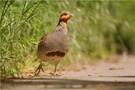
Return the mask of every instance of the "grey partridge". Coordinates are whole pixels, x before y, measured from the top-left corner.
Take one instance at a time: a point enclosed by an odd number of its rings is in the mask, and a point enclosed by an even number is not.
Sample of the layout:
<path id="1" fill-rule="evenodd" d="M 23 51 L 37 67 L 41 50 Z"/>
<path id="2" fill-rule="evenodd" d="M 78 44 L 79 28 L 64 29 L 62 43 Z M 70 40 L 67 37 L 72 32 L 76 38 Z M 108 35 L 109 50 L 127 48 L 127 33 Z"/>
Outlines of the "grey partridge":
<path id="1" fill-rule="evenodd" d="M 67 21 L 74 15 L 69 12 L 65 12 L 61 14 L 59 20 L 58 24 L 54 30 L 54 31 L 48 34 L 43 36 L 41 39 L 41 40 L 38 45 L 37 54 L 38 58 L 41 60 L 40 64 L 36 70 L 35 73 L 36 77 L 40 72 L 41 69 L 44 73 L 44 71 L 42 67 L 42 61 L 47 61 L 51 60 L 53 63 L 54 61 L 55 67 L 53 74 L 56 72 L 57 66 L 60 61 L 61 60 L 62 60 L 68 51 L 69 47 L 69 39 L 67 29 Z"/>

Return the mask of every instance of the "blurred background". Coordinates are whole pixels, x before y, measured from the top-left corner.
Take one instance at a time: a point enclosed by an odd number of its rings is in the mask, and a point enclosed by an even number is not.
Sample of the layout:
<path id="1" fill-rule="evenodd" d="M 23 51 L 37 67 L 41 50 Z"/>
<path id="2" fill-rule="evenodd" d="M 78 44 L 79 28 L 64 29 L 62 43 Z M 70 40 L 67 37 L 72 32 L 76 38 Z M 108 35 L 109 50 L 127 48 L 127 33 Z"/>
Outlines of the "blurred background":
<path id="1" fill-rule="evenodd" d="M 70 38 L 70 49 L 67 55 L 63 61 L 62 61 L 60 66 L 69 65 L 77 62 L 81 63 L 85 62 L 89 62 L 97 60 L 103 60 L 107 57 L 114 55 L 121 55 L 125 54 L 130 55 L 135 53 L 135 13 L 135 1 L 120 1 L 114 0 L 112 1 L 106 0 L 58 0 L 1 0 L 0 3 L 0 68 L 1 68 L 0 72 L 0 76 L 13 76 L 22 72 L 30 69 L 35 70 L 39 64 L 39 60 L 37 60 L 36 53 L 37 46 L 42 36 L 47 33 L 53 31 L 57 24 L 60 14 L 65 11 L 69 11 L 75 15 L 68 23 L 68 31 Z M 46 64 L 45 68 L 51 67 L 51 64 Z"/>

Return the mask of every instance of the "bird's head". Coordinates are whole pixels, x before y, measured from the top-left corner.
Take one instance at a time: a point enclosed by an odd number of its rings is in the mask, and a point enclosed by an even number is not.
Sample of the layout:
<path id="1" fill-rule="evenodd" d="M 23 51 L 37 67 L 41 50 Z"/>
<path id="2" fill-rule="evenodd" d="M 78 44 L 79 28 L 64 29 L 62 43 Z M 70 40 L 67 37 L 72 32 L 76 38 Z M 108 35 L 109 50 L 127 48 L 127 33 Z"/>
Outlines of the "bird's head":
<path id="1" fill-rule="evenodd" d="M 67 23 L 67 21 L 74 15 L 69 12 L 65 12 L 61 14 L 60 17 L 60 21 Z"/>

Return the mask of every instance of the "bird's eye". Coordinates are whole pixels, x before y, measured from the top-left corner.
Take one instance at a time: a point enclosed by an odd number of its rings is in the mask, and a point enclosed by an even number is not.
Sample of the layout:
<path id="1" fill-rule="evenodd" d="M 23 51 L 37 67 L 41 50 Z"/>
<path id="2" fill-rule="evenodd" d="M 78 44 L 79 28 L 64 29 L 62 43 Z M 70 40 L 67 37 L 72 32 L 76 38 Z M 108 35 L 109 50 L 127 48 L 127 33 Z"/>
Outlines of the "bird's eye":
<path id="1" fill-rule="evenodd" d="M 65 13 L 64 15 L 66 16 L 68 14 Z"/>

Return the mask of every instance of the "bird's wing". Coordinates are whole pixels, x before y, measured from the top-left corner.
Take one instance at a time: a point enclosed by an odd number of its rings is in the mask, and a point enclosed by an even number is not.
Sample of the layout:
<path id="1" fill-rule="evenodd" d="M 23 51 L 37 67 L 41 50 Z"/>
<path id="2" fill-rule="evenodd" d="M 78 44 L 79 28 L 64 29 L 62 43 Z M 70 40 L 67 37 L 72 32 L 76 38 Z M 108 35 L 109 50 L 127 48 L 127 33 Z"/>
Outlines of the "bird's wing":
<path id="1" fill-rule="evenodd" d="M 48 34 L 46 34 L 40 39 L 42 40 L 46 40 Z"/>

